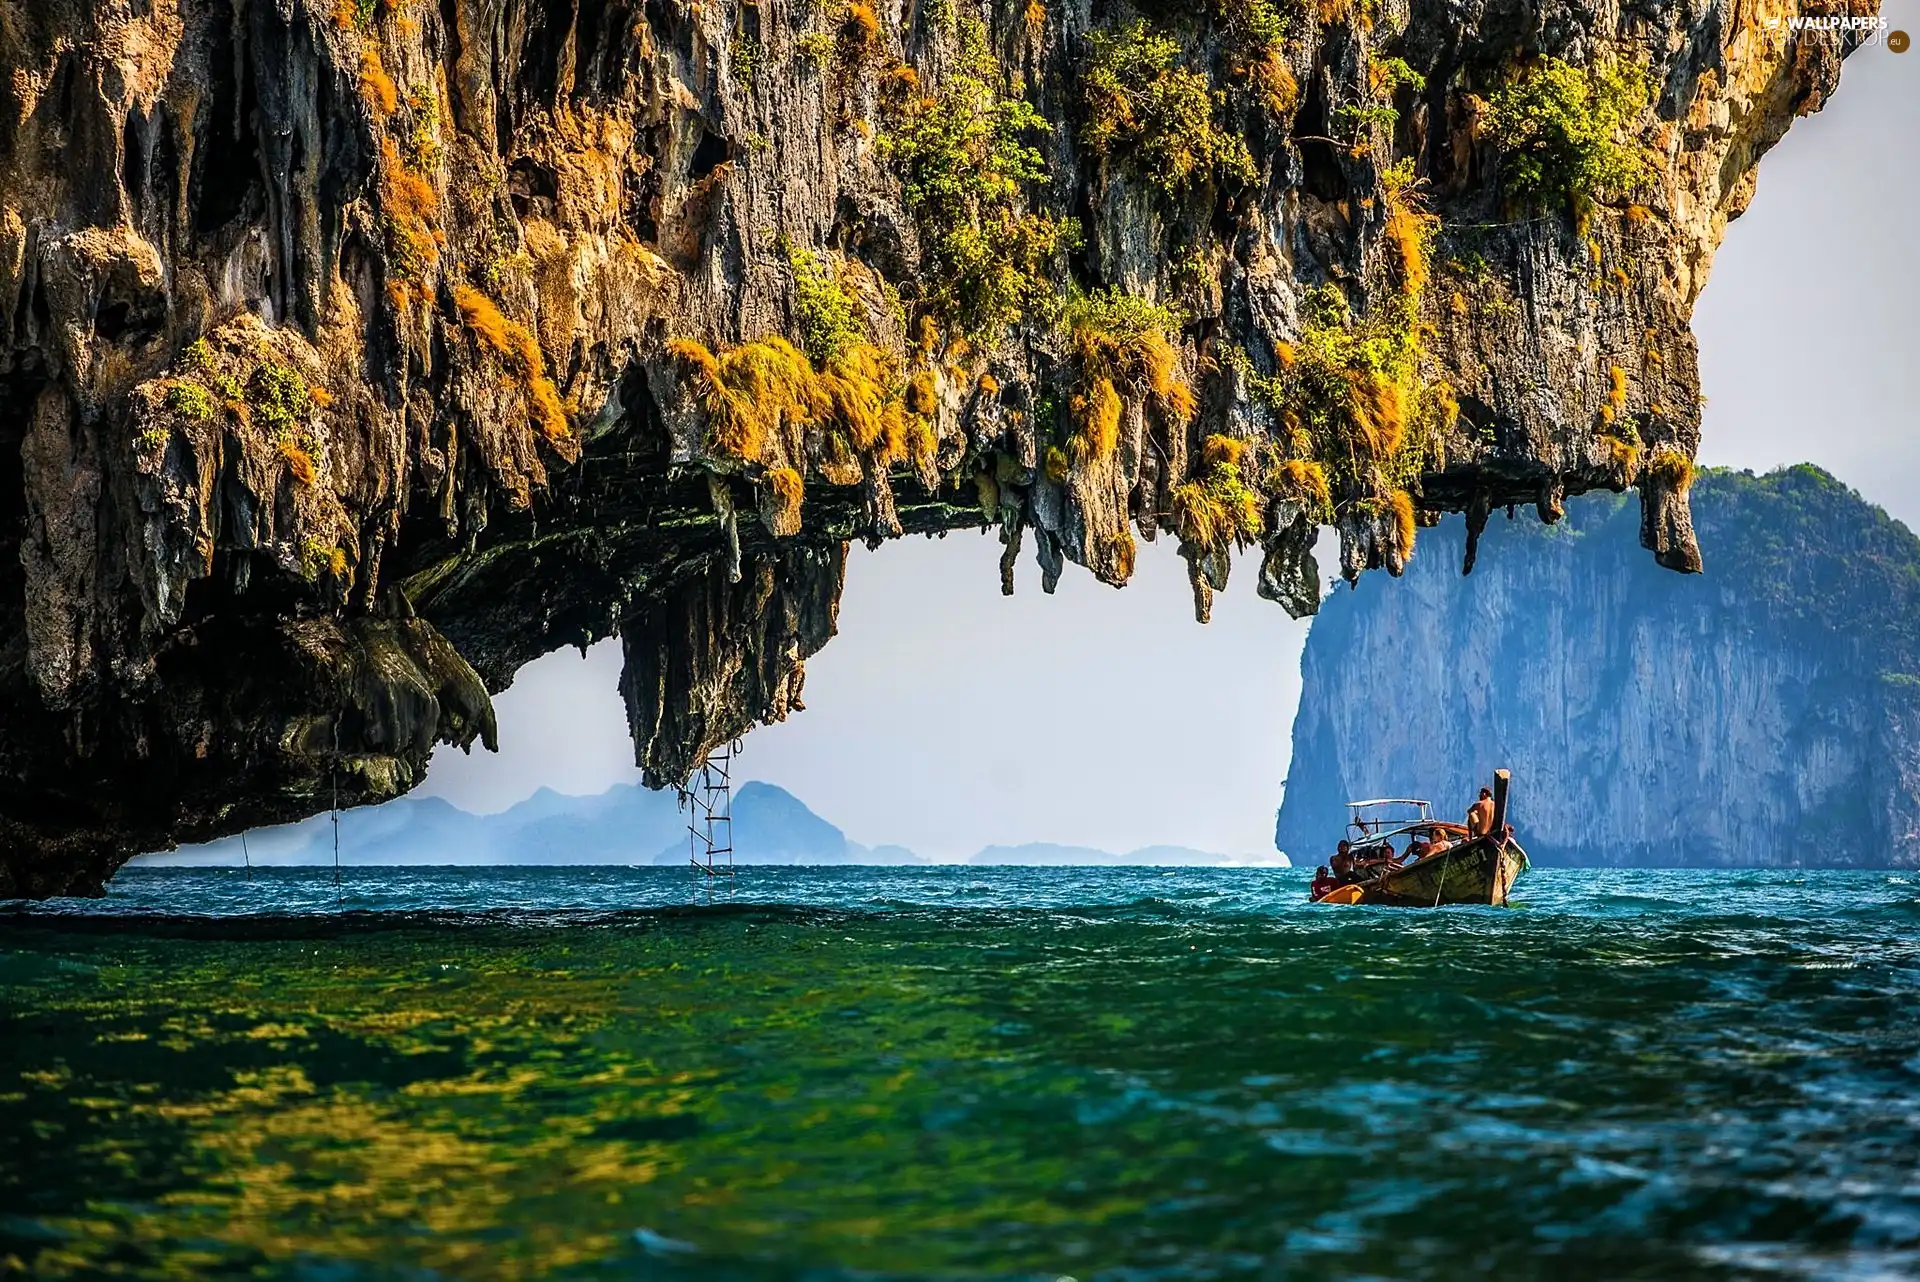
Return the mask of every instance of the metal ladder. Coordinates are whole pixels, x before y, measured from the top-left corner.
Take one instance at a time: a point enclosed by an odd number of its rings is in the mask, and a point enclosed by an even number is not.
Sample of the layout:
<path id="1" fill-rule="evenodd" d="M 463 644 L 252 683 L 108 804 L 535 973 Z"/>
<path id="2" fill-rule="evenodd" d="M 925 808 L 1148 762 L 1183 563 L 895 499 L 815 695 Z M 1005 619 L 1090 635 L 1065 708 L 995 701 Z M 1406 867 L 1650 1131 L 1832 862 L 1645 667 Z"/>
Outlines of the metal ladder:
<path id="1" fill-rule="evenodd" d="M 689 782 L 678 791 L 681 808 L 689 812 L 690 864 L 695 876 L 704 872 L 708 878 L 734 875 L 731 806 L 731 764 L 739 743 L 735 741 L 723 745 L 709 754 Z"/>

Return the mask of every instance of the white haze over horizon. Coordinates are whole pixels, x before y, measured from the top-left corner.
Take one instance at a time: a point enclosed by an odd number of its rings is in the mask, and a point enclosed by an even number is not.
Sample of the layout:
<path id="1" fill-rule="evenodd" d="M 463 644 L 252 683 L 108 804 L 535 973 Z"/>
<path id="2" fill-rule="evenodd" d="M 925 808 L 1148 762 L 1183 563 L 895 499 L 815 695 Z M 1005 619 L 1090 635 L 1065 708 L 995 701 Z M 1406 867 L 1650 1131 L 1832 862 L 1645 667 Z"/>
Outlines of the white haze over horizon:
<path id="1" fill-rule="evenodd" d="M 1253 593 L 1256 562 L 1241 560 L 1208 628 L 1194 624 L 1183 565 L 1167 542 L 1143 548 L 1135 583 L 1117 592 L 1071 566 L 1055 598 L 1043 597 L 1029 550 L 1014 599 L 999 596 L 993 539 L 966 533 L 852 553 L 839 637 L 808 665 L 807 712 L 747 736 L 739 776 L 783 785 L 859 843 L 898 843 L 932 858 L 959 858 L 987 845 L 1050 841 L 1122 852 L 1160 842 L 1255 857 L 1267 854 L 1287 767 L 1305 627 Z M 1878 45 L 1849 58 L 1840 89 L 1822 113 L 1800 120 L 1761 164 L 1755 202 L 1730 228 L 1694 320 L 1707 396 L 1702 462 L 1758 470 L 1811 460 L 1910 524 L 1920 524 L 1920 436 L 1913 429 L 1920 290 L 1912 222 L 1920 201 L 1920 50 L 1898 56 Z M 618 694 L 619 644 L 603 643 L 584 658 L 569 650 L 531 664 L 498 700 L 502 754 L 440 750 L 420 795 L 439 795 L 472 812 L 499 812 L 543 786 L 581 795 L 637 779 Z M 1896 0 L 1884 8 L 1894 27 L 1920 31 L 1920 0 Z"/>

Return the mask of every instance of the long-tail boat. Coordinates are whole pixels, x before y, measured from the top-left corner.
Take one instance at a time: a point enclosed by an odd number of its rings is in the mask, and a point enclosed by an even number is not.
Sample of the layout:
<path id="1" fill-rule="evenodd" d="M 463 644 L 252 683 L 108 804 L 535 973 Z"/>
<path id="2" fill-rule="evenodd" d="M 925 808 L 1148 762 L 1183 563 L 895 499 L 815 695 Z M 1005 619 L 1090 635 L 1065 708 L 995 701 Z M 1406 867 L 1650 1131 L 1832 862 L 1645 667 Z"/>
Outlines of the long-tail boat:
<path id="1" fill-rule="evenodd" d="M 1430 803 L 1408 798 L 1387 798 L 1348 803 L 1352 812 L 1350 850 L 1360 868 L 1354 879 L 1318 894 L 1314 903 L 1428 907 L 1450 904 L 1506 905 L 1513 882 L 1530 866 L 1527 856 L 1505 825 L 1510 774 L 1503 769 L 1495 774 L 1491 832 L 1471 837 L 1465 827 L 1432 819 Z M 1452 844 L 1407 864 L 1382 861 L 1372 868 L 1365 867 L 1371 850 L 1386 850 L 1397 837 L 1410 844 L 1444 834 Z"/>

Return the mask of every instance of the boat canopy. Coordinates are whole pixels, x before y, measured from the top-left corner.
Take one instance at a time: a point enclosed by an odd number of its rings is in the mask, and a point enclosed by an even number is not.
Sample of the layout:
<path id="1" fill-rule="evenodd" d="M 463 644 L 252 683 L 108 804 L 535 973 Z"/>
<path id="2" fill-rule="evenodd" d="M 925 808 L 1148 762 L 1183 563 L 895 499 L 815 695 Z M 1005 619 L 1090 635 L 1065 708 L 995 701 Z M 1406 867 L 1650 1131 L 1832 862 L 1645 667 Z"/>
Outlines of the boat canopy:
<path id="1" fill-rule="evenodd" d="M 1430 802 L 1409 798 L 1382 798 L 1373 800 L 1348 802 L 1352 815 L 1349 827 L 1359 833 L 1365 842 L 1377 841 L 1413 828 L 1433 824 Z"/>

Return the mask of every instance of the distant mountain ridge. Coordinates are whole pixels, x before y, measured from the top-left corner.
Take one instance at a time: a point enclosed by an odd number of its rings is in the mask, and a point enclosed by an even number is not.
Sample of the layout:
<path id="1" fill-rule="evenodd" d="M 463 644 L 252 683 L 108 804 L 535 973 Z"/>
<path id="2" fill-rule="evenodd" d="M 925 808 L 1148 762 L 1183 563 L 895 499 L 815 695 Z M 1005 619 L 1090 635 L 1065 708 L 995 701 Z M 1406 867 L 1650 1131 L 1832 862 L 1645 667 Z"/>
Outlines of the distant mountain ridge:
<path id="1" fill-rule="evenodd" d="M 344 811 L 340 817 L 340 861 L 355 865 L 515 864 L 519 865 L 682 864 L 690 857 L 687 819 L 672 792 L 653 792 L 634 785 L 617 785 L 596 796 L 569 796 L 545 787 L 505 811 L 483 816 L 464 811 L 439 798 L 405 798 L 383 806 Z M 872 850 L 853 842 L 784 789 L 757 781 L 739 787 L 732 803 L 735 862 L 809 865 L 918 863 L 920 858 L 898 846 Z M 250 835 L 251 857 L 267 863 L 322 864 L 332 860 L 333 835 L 329 816 L 318 816 L 301 824 Z M 230 839 L 144 859 L 148 863 L 236 862 L 243 857 L 239 839 Z"/>
<path id="2" fill-rule="evenodd" d="M 347 865 L 682 865 L 690 856 L 687 820 L 672 792 L 653 792 L 635 785 L 618 785 L 594 796 L 569 796 L 545 787 L 499 814 L 475 815 L 437 797 L 405 798 L 380 806 L 341 812 L 339 828 L 340 860 Z M 784 788 L 753 780 L 736 789 L 731 807 L 735 864 L 914 866 L 932 862 L 897 844 L 870 848 L 853 841 Z M 245 848 L 239 837 L 140 858 L 145 866 L 237 864 L 248 858 L 263 865 L 312 865 L 332 862 L 334 834 L 330 816 L 321 815 L 296 825 L 249 834 Z M 1153 845 L 1121 856 L 1089 847 L 1037 844 L 988 847 L 964 862 L 971 864 L 1036 866 L 1217 865 L 1240 861 L 1183 847 Z"/>

